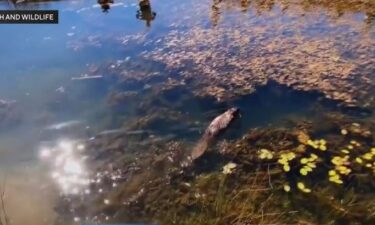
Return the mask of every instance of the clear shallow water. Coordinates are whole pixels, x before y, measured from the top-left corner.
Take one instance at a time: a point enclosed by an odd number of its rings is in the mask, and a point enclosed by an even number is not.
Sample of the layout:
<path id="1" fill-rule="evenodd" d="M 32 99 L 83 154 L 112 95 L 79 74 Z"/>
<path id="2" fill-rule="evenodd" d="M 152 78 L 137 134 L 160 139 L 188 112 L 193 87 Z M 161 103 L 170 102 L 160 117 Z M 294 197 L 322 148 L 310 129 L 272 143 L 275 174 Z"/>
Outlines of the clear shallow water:
<path id="1" fill-rule="evenodd" d="M 342 112 L 352 115 L 335 104 L 354 98 L 361 100 L 359 106 L 366 105 L 369 109 L 353 113 L 355 118 L 367 118 L 372 109 L 371 95 L 373 88 L 374 29 L 371 9 L 353 4 L 346 5 L 321 3 L 302 5 L 287 1 L 241 4 L 229 1 L 218 2 L 202 1 L 152 1 L 152 9 L 157 15 L 148 28 L 145 22 L 136 18 L 138 7 L 137 1 L 116 1 L 107 13 L 103 13 L 101 7 L 93 1 L 49 1 L 42 3 L 17 4 L 16 8 L 60 9 L 60 25 L 1 25 L 0 51 L 0 98 L 9 101 L 16 101 L 12 113 L 20 115 L 1 128 L 0 143 L 0 167 L 7 177 L 9 214 L 17 225 L 31 220 L 35 224 L 51 224 L 55 216 L 54 206 L 60 193 L 68 195 L 87 192 L 87 186 L 90 181 L 90 166 L 85 164 L 84 155 L 74 150 L 90 138 L 106 130 L 115 135 L 122 133 L 118 129 L 148 131 L 146 138 L 142 137 L 138 141 L 147 145 L 148 139 L 183 140 L 193 146 L 210 120 L 230 106 L 235 105 L 241 108 L 242 116 L 222 138 L 234 139 L 242 136 L 249 128 L 287 126 L 288 121 L 319 118 L 319 114 L 328 111 Z M 110 93 L 122 93 L 128 91 L 136 91 L 136 98 L 121 98 L 113 104 Z M 88 80 L 71 80 L 84 74 L 99 75 L 104 78 Z M 149 115 L 154 122 L 143 125 L 133 121 Z M 272 84 L 262 87 L 269 79 L 277 81 L 281 86 Z M 319 100 L 330 96 L 335 100 L 326 104 Z M 5 9 L 9 8 L 7 1 L 0 1 L 0 8 Z M 53 152 L 52 156 L 45 156 L 46 149 Z M 181 113 L 182 115 L 169 114 L 168 110 Z M 30 212 L 30 205 L 41 205 L 36 207 Z M 28 202 L 21 208 L 19 202 Z M 350 92 L 352 86 L 360 87 Z M 293 91 L 289 86 L 300 91 Z"/>

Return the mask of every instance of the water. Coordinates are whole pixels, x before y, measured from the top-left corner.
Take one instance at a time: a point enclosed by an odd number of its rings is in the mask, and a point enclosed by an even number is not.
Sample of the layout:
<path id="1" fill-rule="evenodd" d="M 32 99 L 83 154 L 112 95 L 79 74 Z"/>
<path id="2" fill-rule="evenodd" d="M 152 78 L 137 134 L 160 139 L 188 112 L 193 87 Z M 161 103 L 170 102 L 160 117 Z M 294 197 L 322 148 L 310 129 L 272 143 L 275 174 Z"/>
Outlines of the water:
<path id="1" fill-rule="evenodd" d="M 151 9 L 141 9 L 136 0 L 119 0 L 101 5 L 94 1 L 24 1 L 14 4 L 0 0 L 0 9 L 59 9 L 60 16 L 59 25 L 1 25 L 0 78 L 0 125 L 0 171 L 6 187 L 6 209 L 12 224 L 50 224 L 101 221 L 125 222 L 140 221 L 142 208 L 132 216 L 119 216 L 127 203 L 148 188 L 140 181 L 147 180 L 156 182 L 178 166 L 179 162 L 197 143 L 210 121 L 230 107 L 240 107 L 240 115 L 218 139 L 218 149 L 232 141 L 238 140 L 252 129 L 293 129 L 310 124 L 306 129 L 319 138 L 339 132 L 338 124 L 343 127 L 354 122 L 373 127 L 375 54 L 374 4 L 371 0 L 347 2 L 341 1 L 197 1 L 151 1 Z M 214 155 L 201 160 L 207 164 L 210 172 L 217 171 L 227 159 Z M 139 172 L 139 177 L 130 172 L 138 167 L 157 172 Z M 372 139 L 366 139 L 366 146 L 374 145 Z M 373 191 L 365 191 L 371 200 L 374 196 Z M 173 162 L 163 162 L 167 156 L 174 158 Z M 89 209 L 80 208 L 79 204 L 93 206 Z M 156 220 L 147 214 L 148 221 Z"/>

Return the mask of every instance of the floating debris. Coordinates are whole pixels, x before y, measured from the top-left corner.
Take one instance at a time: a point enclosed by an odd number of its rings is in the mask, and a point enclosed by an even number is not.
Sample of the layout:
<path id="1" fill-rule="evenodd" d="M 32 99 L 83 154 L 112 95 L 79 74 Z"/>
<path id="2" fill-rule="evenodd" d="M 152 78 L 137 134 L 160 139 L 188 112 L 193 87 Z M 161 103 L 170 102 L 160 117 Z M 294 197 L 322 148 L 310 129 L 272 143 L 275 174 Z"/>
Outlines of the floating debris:
<path id="1" fill-rule="evenodd" d="M 71 121 L 67 121 L 63 122 L 50 125 L 45 128 L 48 130 L 59 130 L 68 128 L 73 127 L 79 125 L 83 124 L 82 123 L 82 121 L 76 120 L 69 120 Z"/>
<path id="2" fill-rule="evenodd" d="M 88 75 L 86 74 L 80 77 L 72 77 L 71 80 L 84 80 L 95 79 L 99 79 L 103 78 L 103 75 Z"/>

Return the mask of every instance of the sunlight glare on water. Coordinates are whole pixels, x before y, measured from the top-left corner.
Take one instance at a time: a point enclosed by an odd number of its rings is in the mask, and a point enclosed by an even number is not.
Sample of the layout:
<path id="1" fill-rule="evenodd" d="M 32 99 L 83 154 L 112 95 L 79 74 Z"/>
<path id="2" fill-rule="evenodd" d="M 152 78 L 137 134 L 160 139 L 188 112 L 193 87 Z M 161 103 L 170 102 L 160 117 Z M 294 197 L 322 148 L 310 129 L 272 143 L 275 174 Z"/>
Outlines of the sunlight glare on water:
<path id="1" fill-rule="evenodd" d="M 61 190 L 62 194 L 78 194 L 83 192 L 90 182 L 89 178 L 89 174 L 86 168 L 85 161 L 85 157 L 83 154 L 84 149 L 84 145 L 71 140 L 60 140 L 56 145 L 47 147 L 45 146 L 40 148 L 39 153 L 40 158 L 47 163 L 50 168 L 51 176 Z"/>

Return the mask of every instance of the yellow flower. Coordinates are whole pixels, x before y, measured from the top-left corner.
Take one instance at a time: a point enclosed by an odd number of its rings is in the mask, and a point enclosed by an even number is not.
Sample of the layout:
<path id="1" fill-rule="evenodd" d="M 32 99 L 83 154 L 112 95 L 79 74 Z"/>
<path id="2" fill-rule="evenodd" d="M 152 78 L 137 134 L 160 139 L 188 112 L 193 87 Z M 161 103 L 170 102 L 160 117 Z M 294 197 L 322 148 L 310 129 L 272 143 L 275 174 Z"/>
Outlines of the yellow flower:
<path id="1" fill-rule="evenodd" d="M 347 148 L 351 150 L 354 148 L 352 145 L 348 145 Z"/>
<path id="2" fill-rule="evenodd" d="M 285 184 L 283 187 L 284 191 L 286 192 L 290 192 L 291 188 L 288 184 Z"/>
<path id="3" fill-rule="evenodd" d="M 301 164 L 305 164 L 308 163 L 309 160 L 307 158 L 303 158 L 300 160 Z"/>
<path id="4" fill-rule="evenodd" d="M 369 163 L 368 162 L 365 166 L 368 168 L 371 168 L 373 166 Z"/>
<path id="5" fill-rule="evenodd" d="M 375 147 L 371 148 L 371 152 L 374 156 L 375 154 Z"/>

